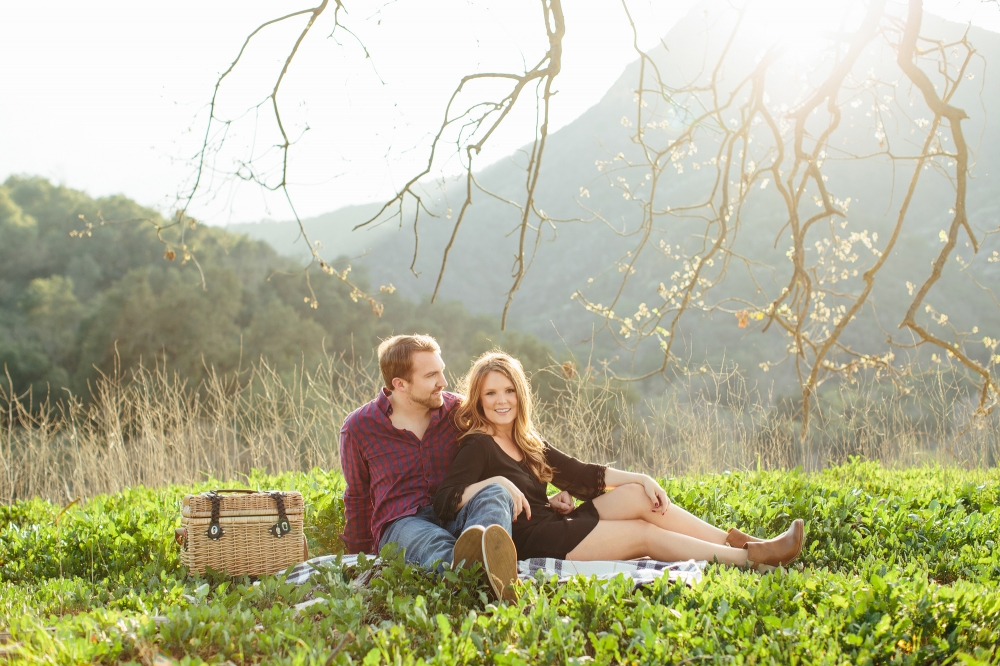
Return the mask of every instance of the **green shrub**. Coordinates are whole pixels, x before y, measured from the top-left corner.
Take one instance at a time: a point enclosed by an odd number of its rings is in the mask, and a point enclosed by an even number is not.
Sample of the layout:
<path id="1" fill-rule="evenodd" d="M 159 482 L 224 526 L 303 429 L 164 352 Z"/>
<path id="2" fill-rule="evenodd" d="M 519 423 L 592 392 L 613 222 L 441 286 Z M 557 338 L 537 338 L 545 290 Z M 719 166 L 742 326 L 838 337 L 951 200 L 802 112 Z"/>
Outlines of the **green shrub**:
<path id="1" fill-rule="evenodd" d="M 213 481 L 191 487 L 135 488 L 64 508 L 38 500 L 0 507 L 0 622 L 12 635 L 0 654 L 13 661 L 57 663 L 150 663 L 158 654 L 195 663 L 467 663 L 472 664 L 593 663 L 1000 663 L 1000 583 L 998 471 L 922 468 L 894 471 L 858 461 L 812 475 L 794 471 L 710 475 L 669 479 L 663 482 L 674 502 L 723 527 L 735 525 L 764 536 L 783 529 L 794 516 L 806 518 L 807 541 L 801 561 L 788 570 L 766 575 L 709 565 L 702 583 L 691 588 L 663 581 L 637 591 L 623 577 L 603 584 L 581 577 L 563 586 L 542 577 L 521 586 L 517 603 L 493 605 L 477 569 L 438 576 L 405 565 L 399 553 L 384 551 L 380 564 L 363 557 L 354 571 L 330 564 L 304 586 L 289 585 L 280 575 L 261 578 L 186 577 L 171 538 L 182 494 L 221 485 Z M 253 488 L 298 488 L 305 496 L 312 554 L 341 551 L 343 479 L 337 473 L 317 471 L 271 476 L 255 472 L 244 482 Z M 352 576 L 377 568 L 367 586 L 351 585 Z"/>

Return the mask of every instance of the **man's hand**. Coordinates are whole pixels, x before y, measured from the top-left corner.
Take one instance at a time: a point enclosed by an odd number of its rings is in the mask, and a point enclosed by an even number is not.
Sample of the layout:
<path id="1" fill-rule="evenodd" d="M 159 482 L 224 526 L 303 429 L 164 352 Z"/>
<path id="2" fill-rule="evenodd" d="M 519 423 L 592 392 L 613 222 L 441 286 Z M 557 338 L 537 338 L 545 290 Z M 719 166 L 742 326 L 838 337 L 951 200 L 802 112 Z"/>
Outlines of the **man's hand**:
<path id="1" fill-rule="evenodd" d="M 548 498 L 549 504 L 557 513 L 565 515 L 571 512 L 575 509 L 575 503 L 571 494 L 567 491 L 562 491 Z"/>

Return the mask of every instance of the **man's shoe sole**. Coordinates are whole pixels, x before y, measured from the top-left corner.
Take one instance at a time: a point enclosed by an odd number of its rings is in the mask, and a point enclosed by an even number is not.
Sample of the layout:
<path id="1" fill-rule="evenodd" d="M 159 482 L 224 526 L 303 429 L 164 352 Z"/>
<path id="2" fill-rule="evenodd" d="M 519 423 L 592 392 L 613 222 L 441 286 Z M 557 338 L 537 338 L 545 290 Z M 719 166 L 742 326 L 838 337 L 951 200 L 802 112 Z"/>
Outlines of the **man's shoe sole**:
<path id="1" fill-rule="evenodd" d="M 485 568 L 489 582 L 498 600 L 505 601 L 513 601 L 517 598 L 514 593 L 513 585 L 517 578 L 517 555 L 515 546 L 510 536 L 504 528 L 498 525 L 490 525 L 483 534 L 482 547 Z"/>
<path id="2" fill-rule="evenodd" d="M 452 569 L 456 569 L 460 566 L 470 569 L 476 561 L 482 565 L 484 561 L 483 537 L 485 530 L 481 525 L 474 525 L 465 529 L 455 542 L 453 554 Z"/>

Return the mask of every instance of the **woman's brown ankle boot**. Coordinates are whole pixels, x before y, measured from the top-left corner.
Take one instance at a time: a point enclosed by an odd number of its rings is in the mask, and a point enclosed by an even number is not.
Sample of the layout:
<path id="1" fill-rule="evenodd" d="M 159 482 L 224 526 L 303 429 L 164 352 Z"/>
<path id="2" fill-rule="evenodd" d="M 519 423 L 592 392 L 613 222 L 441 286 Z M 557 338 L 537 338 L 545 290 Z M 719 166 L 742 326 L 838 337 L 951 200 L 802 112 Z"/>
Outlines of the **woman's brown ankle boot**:
<path id="1" fill-rule="evenodd" d="M 733 527 L 728 530 L 725 545 L 735 548 L 745 549 L 748 543 L 757 542 L 762 542 L 763 540 L 744 533 L 737 528 Z"/>
<path id="2" fill-rule="evenodd" d="M 758 542 L 750 542 L 746 544 L 748 566 L 758 568 L 762 565 L 766 567 L 784 566 L 795 560 L 801 551 L 804 539 L 804 524 L 802 519 L 796 519 L 785 533 L 770 540 Z"/>

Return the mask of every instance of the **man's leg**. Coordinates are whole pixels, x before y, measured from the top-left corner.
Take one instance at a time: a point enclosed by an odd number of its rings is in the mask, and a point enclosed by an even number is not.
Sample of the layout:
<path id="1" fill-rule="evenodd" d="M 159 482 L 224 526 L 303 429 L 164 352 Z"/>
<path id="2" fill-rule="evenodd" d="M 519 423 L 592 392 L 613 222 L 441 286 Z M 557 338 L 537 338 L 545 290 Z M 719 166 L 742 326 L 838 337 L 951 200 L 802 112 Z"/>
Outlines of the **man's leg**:
<path id="1" fill-rule="evenodd" d="M 389 543 L 396 543 L 400 548 L 405 550 L 405 562 L 416 563 L 429 569 L 436 562 L 440 561 L 436 569 L 439 573 L 447 569 L 451 562 L 456 538 L 449 530 L 441 526 L 435 515 L 432 507 L 424 507 L 417 514 L 397 519 L 384 530 L 379 548 Z"/>
<path id="2" fill-rule="evenodd" d="M 512 531 L 513 500 L 507 490 L 497 484 L 491 484 L 479 492 L 462 508 L 454 521 L 447 526 L 454 534 L 460 534 L 474 526 L 481 526 L 485 528 L 482 540 L 482 563 L 489 583 L 498 599 L 510 602 L 516 598 L 513 586 L 517 579 L 517 557 L 515 547 L 510 535 Z"/>
<path id="3" fill-rule="evenodd" d="M 486 527 L 495 524 L 501 526 L 508 534 L 512 534 L 513 500 L 508 491 L 498 484 L 492 484 L 485 487 L 463 506 L 457 515 L 455 520 L 447 526 L 450 532 L 455 535 L 461 534 L 468 526 L 479 525 Z"/>

